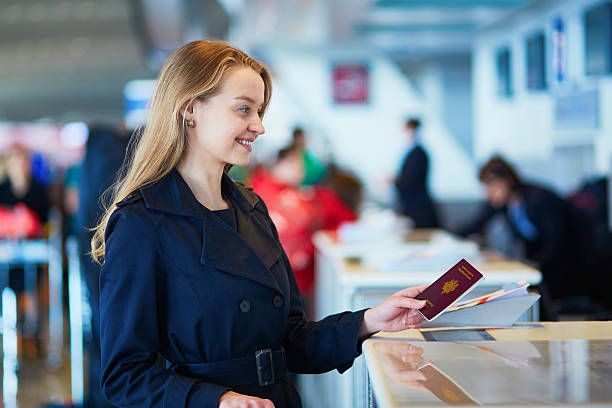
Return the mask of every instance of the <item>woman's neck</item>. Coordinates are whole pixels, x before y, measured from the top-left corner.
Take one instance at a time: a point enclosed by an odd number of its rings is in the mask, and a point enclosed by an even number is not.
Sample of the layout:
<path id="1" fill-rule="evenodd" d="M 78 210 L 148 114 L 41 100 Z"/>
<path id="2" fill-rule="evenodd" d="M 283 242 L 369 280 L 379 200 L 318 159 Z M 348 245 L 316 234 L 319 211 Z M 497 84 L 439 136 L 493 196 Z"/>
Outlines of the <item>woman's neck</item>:
<path id="1" fill-rule="evenodd" d="M 225 164 L 221 163 L 215 166 L 207 165 L 202 165 L 202 161 L 197 161 L 186 155 L 182 161 L 178 164 L 177 169 L 191 190 L 198 201 L 207 208 L 212 211 L 229 208 L 229 203 L 225 201 L 222 195 L 221 181 Z"/>

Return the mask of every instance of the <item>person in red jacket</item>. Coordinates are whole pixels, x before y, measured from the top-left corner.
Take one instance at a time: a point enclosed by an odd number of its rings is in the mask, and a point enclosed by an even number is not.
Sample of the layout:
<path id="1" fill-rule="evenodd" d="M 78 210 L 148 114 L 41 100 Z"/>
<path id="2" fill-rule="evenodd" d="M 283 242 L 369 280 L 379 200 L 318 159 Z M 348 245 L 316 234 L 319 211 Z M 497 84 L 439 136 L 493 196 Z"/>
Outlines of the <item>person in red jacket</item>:
<path id="1" fill-rule="evenodd" d="M 279 151 L 277 160 L 269 171 L 261 170 L 255 172 L 249 183 L 253 189 L 267 204 L 270 215 L 278 230 L 280 240 L 288 256 L 292 266 L 300 289 L 306 299 L 311 296 L 314 280 L 314 256 L 315 250 L 312 241 L 312 234 L 318 230 L 336 229 L 342 222 L 356 220 L 355 213 L 344 204 L 333 190 L 322 186 L 313 186 L 306 188 L 299 188 L 304 176 L 304 165 L 299 151 L 293 147 L 288 147 Z"/>

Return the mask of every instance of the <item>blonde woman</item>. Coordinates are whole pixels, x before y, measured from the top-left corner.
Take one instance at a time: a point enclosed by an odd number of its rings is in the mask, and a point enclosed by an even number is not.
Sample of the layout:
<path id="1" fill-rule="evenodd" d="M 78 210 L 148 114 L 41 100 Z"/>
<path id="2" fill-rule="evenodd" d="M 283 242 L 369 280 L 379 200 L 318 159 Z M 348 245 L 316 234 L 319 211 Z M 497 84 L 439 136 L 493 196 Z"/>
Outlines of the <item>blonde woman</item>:
<path id="1" fill-rule="evenodd" d="M 306 321 L 294 275 L 262 199 L 230 178 L 225 171 L 230 165 L 247 165 L 253 142 L 265 132 L 261 121 L 271 96 L 271 79 L 266 67 L 224 42 L 195 41 L 177 50 L 163 66 L 152 101 L 150 118 L 121 179 L 115 186 L 112 201 L 96 230 L 92 243 L 92 255 L 102 266 L 100 280 L 102 391 L 111 404 L 121 407 L 301 407 L 300 396 L 286 378 L 286 372 L 319 373 L 335 369 L 343 373 L 360 353 L 362 340 L 378 330 L 394 331 L 419 326 L 421 302 L 413 299 L 422 288 L 406 288 L 373 309 L 336 314 L 318 322 Z"/>

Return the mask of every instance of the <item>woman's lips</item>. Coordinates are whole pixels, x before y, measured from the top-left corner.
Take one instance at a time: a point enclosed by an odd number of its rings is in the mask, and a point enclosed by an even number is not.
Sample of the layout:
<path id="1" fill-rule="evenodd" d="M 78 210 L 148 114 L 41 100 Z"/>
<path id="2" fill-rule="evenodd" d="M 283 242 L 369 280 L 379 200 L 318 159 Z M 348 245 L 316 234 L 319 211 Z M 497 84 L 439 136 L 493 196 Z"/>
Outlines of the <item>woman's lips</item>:
<path id="1" fill-rule="evenodd" d="M 235 138 L 236 142 L 250 152 L 252 151 L 252 144 L 254 141 L 254 139 L 242 138 Z"/>

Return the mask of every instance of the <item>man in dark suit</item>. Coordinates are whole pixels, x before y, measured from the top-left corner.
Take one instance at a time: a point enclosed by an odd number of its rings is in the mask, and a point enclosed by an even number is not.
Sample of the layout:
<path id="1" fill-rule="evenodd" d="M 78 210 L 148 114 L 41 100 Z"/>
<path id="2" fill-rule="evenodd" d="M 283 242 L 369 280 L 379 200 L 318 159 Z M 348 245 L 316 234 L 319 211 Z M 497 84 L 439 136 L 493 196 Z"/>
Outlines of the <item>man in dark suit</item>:
<path id="1" fill-rule="evenodd" d="M 522 182 L 513 168 L 501 157 L 496 156 L 490 159 L 480 170 L 479 178 L 485 187 L 487 202 L 477 217 L 458 231 L 459 235 L 466 236 L 481 231 L 486 223 L 497 213 L 503 213 L 514 235 L 524 244 L 526 257 L 538 265 L 543 275 L 543 280 L 553 299 L 557 299 L 585 295 L 604 302 L 607 296 L 603 291 L 607 277 L 599 266 L 601 257 L 597 252 L 594 244 L 595 234 L 594 225 L 585 213 L 547 189 Z"/>
<path id="2" fill-rule="evenodd" d="M 417 133 L 421 122 L 417 119 L 409 119 L 405 125 L 410 144 L 408 151 L 405 156 L 400 173 L 396 180 L 395 184 L 398 190 L 400 201 L 400 210 L 402 214 L 411 218 L 414 222 L 415 228 L 437 228 L 439 225 L 437 214 L 433 203 L 430 197 L 427 186 L 428 166 L 428 155 L 419 142 Z"/>

